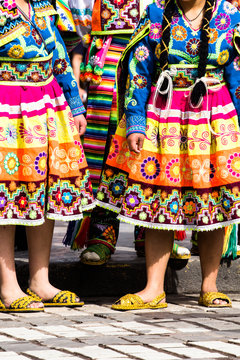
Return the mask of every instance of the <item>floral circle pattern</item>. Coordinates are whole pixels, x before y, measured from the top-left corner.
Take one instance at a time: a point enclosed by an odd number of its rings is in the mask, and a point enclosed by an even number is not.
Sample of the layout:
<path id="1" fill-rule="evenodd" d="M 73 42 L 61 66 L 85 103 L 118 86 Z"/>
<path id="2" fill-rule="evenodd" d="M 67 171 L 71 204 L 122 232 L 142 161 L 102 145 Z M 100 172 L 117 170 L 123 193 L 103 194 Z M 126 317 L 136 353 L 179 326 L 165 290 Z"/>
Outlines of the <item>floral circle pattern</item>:
<path id="1" fill-rule="evenodd" d="M 217 59 L 217 61 L 219 65 L 223 65 L 227 62 L 229 58 L 229 54 L 228 50 L 223 50 L 219 55 Z"/>
<path id="2" fill-rule="evenodd" d="M 196 212 L 196 205 L 193 201 L 189 200 L 191 201 L 186 201 L 183 207 L 183 210 L 185 214 L 191 216 L 195 214 Z"/>
<path id="3" fill-rule="evenodd" d="M 23 48 L 19 45 L 16 45 L 12 46 L 8 52 L 9 57 L 16 58 L 22 58 L 24 54 L 24 52 Z"/>
<path id="4" fill-rule="evenodd" d="M 173 159 L 167 164 L 166 169 L 166 174 L 168 179 L 172 182 L 176 183 L 180 181 L 180 177 L 179 176 L 180 170 L 179 159 Z"/>
<path id="5" fill-rule="evenodd" d="M 9 10 L 10 10 L 16 7 L 16 3 L 15 0 L 4 0 L 3 6 Z"/>
<path id="6" fill-rule="evenodd" d="M 150 36 L 150 38 L 155 40 L 160 39 L 162 32 L 162 25 L 159 23 L 152 23 L 150 29 L 149 38 Z"/>
<path id="7" fill-rule="evenodd" d="M 45 152 L 41 152 L 35 159 L 34 165 L 36 170 L 38 174 L 42 176 L 45 175 L 47 168 L 47 154 Z"/>
<path id="8" fill-rule="evenodd" d="M 160 173 L 160 165 L 158 161 L 155 157 L 147 157 L 149 158 L 145 159 L 141 165 L 141 173 L 144 178 L 148 180 L 148 179 L 151 180 L 158 178 L 157 177 Z"/>
<path id="9" fill-rule="evenodd" d="M 233 45 L 233 41 L 234 29 L 230 29 L 227 33 L 226 35 L 226 39 L 227 43 L 231 45 L 232 47 Z"/>
<path id="10" fill-rule="evenodd" d="M 111 159 L 116 157 L 119 151 L 119 145 L 117 140 L 115 139 L 113 139 L 111 145 L 110 151 L 108 157 L 108 159 Z"/>
<path id="11" fill-rule="evenodd" d="M 22 197 L 18 200 L 19 206 L 21 209 L 25 209 L 27 205 L 27 198 L 24 196 L 20 196 Z"/>
<path id="12" fill-rule="evenodd" d="M 140 75 L 135 75 L 133 78 L 133 80 L 134 84 L 138 87 L 136 88 L 142 89 L 146 87 L 147 85 L 147 80 L 144 76 Z"/>
<path id="13" fill-rule="evenodd" d="M 213 28 L 209 28 L 209 34 L 208 32 L 209 39 L 209 43 L 211 44 L 215 43 L 218 37 L 218 33 L 216 29 Z"/>
<path id="14" fill-rule="evenodd" d="M 174 39 L 178 41 L 182 41 L 186 39 L 187 36 L 187 32 L 184 27 L 177 25 L 179 26 L 174 26 L 172 30 L 172 35 Z"/>
<path id="15" fill-rule="evenodd" d="M 229 27 L 231 23 L 231 19 L 230 19 L 229 15 L 222 13 L 218 15 L 215 20 L 215 24 L 217 28 L 217 29 L 221 30 L 225 30 Z"/>
<path id="16" fill-rule="evenodd" d="M 234 68 L 236 71 L 240 71 L 240 58 L 238 55 L 234 60 L 233 64 Z"/>
<path id="17" fill-rule="evenodd" d="M 147 47 L 145 46 L 140 46 L 136 49 L 135 54 L 135 56 L 137 60 L 141 62 L 147 59 L 149 55 L 149 51 Z"/>
<path id="18" fill-rule="evenodd" d="M 232 156 L 231 154 L 227 162 L 227 166 L 228 170 L 231 174 L 233 176 L 239 178 L 240 176 L 240 153 L 234 153 Z"/>
<path id="19" fill-rule="evenodd" d="M 64 194 L 62 196 L 62 200 L 64 203 L 65 204 L 70 204 L 72 201 L 73 197 L 70 192 L 64 192 Z"/>
<path id="20" fill-rule="evenodd" d="M 0 197 L 0 208 L 4 208 L 7 200 L 6 199 L 5 197 Z"/>
<path id="21" fill-rule="evenodd" d="M 176 200 L 174 201 L 170 204 L 170 209 L 172 213 L 176 214 L 178 212 L 179 206 L 178 202 Z"/>
<path id="22" fill-rule="evenodd" d="M 136 195 L 130 195 L 126 197 L 126 201 L 127 205 L 133 208 L 139 204 L 139 201 Z"/>
<path id="23" fill-rule="evenodd" d="M 4 160 L 4 167 L 6 171 L 9 175 L 13 175 L 18 169 L 20 165 L 19 159 L 18 159 L 17 155 L 11 152 L 7 154 Z"/>
<path id="24" fill-rule="evenodd" d="M 196 56 L 199 52 L 199 50 L 200 40 L 195 38 L 193 38 L 189 40 L 186 45 L 186 51 L 191 55 Z"/>
<path id="25" fill-rule="evenodd" d="M 67 67 L 67 63 L 65 59 L 57 59 L 54 64 L 53 70 L 55 74 L 62 74 L 66 71 Z"/>

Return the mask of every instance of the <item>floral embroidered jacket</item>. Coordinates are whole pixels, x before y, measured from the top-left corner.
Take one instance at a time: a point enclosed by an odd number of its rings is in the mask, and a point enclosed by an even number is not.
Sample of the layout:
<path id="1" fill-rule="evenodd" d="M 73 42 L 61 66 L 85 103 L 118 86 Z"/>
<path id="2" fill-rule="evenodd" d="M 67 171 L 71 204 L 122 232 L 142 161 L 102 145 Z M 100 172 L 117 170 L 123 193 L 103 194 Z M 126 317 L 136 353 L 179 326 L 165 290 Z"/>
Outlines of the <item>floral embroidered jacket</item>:
<path id="1" fill-rule="evenodd" d="M 31 0 L 30 4 L 31 8 L 31 19 L 37 29 L 44 39 L 44 43 L 36 30 L 29 22 L 24 20 L 17 8 L 14 0 L 0 0 L 0 58 L 5 58 L 6 62 L 6 71 L 0 75 L 0 81 L 2 76 L 11 76 L 11 70 L 8 71 L 8 58 L 12 59 L 34 59 L 49 56 L 47 55 L 52 54 L 52 61 L 53 73 L 56 79 L 63 90 L 66 99 L 74 116 L 84 113 L 85 109 L 79 95 L 77 86 L 64 43 L 55 24 L 57 13 L 47 0 Z"/>
<path id="2" fill-rule="evenodd" d="M 131 41 L 122 57 L 122 68 L 124 68 L 124 61 L 128 61 L 128 70 L 129 78 L 127 90 L 125 97 L 125 107 L 124 111 L 126 115 L 127 125 L 127 136 L 132 133 L 137 132 L 145 134 L 146 114 L 146 106 L 154 76 L 156 77 L 159 67 L 160 44 L 162 27 L 162 20 L 164 4 L 162 0 L 157 0 L 156 2 L 148 6 L 141 19 L 134 33 Z M 216 66 L 218 71 L 224 71 L 224 78 L 228 85 L 229 90 L 238 115 L 240 120 L 240 62 L 238 42 L 240 38 L 240 14 L 236 7 L 229 2 L 222 0 L 217 0 L 215 9 L 210 23 L 209 32 L 209 46 L 208 65 Z M 198 64 L 199 57 L 200 29 L 194 30 L 184 16 L 176 1 L 176 11 L 172 20 L 171 27 L 171 35 L 169 49 L 169 64 Z M 193 76 L 197 77 L 197 70 L 193 69 Z M 183 78 L 180 82 L 188 80 Z M 123 86 L 119 82 L 119 87 Z"/>

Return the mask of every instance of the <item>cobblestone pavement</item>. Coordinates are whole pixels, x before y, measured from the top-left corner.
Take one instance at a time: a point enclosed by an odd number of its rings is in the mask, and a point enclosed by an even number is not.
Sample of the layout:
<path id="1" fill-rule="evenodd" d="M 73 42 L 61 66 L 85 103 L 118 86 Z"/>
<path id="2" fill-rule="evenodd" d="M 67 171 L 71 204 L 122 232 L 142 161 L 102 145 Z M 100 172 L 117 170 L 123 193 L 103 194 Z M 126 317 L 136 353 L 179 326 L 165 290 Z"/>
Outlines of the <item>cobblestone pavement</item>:
<path id="1" fill-rule="evenodd" d="M 168 295 L 167 300 L 170 307 L 156 311 L 150 310 L 123 312 L 111 311 L 110 304 L 117 299 L 109 298 L 92 298 L 84 299 L 86 304 L 83 308 L 47 308 L 44 313 L 34 314 L 8 314 L 0 313 L 0 360 L 51 360 L 102 359 L 106 360 L 141 359 L 147 360 L 202 359 L 240 359 L 240 288 L 239 295 L 232 293 L 233 309 L 209 309 L 197 306 L 197 295 Z M 62 263 L 78 260 L 79 254 L 63 247 L 61 243 L 66 227 L 65 223 L 56 223 L 51 261 L 58 261 Z M 117 251 L 110 261 L 138 261 L 133 246 L 133 231 L 125 225 L 122 229 Z M 23 262 L 27 261 L 27 252 L 18 252 L 15 257 Z"/>
<path id="2" fill-rule="evenodd" d="M 240 359 L 240 295 L 232 295 L 233 303 L 233 309 L 211 310 L 197 306 L 197 296 L 172 296 L 168 297 L 169 307 L 158 311 L 148 310 L 124 312 L 118 312 L 110 309 L 110 304 L 113 299 L 88 299 L 85 306 L 77 309 L 63 308 L 49 308 L 40 314 L 0 314 L 0 360 L 49 360 L 102 359 L 107 360 L 142 359 L 146 360 L 203 359 Z"/>

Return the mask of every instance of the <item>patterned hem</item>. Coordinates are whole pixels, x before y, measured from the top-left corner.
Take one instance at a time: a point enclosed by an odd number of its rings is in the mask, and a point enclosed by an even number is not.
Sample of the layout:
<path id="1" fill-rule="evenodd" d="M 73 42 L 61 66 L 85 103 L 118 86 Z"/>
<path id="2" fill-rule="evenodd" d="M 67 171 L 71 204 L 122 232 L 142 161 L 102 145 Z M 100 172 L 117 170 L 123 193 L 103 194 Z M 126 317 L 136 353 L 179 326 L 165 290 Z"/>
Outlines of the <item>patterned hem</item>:
<path id="1" fill-rule="evenodd" d="M 63 216 L 56 214 L 48 214 L 47 212 L 46 217 L 47 219 L 61 221 L 68 221 L 81 220 L 83 218 L 83 214 L 81 213 L 77 215 L 67 216 Z"/>
<path id="2" fill-rule="evenodd" d="M 96 206 L 97 205 L 97 201 L 93 201 L 93 202 L 89 204 L 84 206 L 82 204 L 81 208 L 82 212 L 93 210 Z"/>
<path id="3" fill-rule="evenodd" d="M 161 224 L 147 223 L 143 221 L 136 220 L 126 217 L 122 215 L 118 215 L 117 219 L 126 223 L 136 226 L 141 226 L 145 228 L 148 228 L 158 230 L 165 230 L 170 231 L 179 230 L 177 231 L 184 230 L 191 230 L 200 232 L 217 230 L 218 229 L 229 226 L 229 225 L 238 224 L 240 223 L 240 219 L 237 219 L 225 222 L 219 223 L 214 224 L 206 226 L 188 225 L 172 225 Z"/>
<path id="4" fill-rule="evenodd" d="M 42 225 L 45 221 L 44 218 L 40 218 L 42 219 L 35 220 L 31 220 L 15 219 L 4 219 L 0 220 L 0 225 L 16 225 L 33 226 L 38 226 Z"/>
<path id="5" fill-rule="evenodd" d="M 99 201 L 101 200 L 96 200 L 95 204 L 100 207 L 105 209 L 110 210 L 114 212 L 119 214 L 120 210 L 118 207 L 113 207 L 115 206 Z"/>

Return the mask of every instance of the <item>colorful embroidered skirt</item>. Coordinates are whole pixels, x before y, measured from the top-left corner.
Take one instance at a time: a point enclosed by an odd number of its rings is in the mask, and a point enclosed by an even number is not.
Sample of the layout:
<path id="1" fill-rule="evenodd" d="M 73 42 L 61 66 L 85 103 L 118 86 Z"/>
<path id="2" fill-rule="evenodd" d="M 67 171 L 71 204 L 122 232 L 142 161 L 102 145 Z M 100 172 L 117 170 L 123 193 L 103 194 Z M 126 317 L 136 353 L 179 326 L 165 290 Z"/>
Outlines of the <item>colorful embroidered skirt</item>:
<path id="1" fill-rule="evenodd" d="M 85 157 L 70 109 L 59 85 L 52 75 L 51 64 L 51 57 L 29 62 L 17 60 L 7 65 L 0 61 L 0 197 L 0 224 L 10 224 L 39 225 L 43 223 L 45 215 L 48 219 L 66 220 L 82 219 L 82 210 L 87 210 L 93 207 L 93 201 Z M 12 71 L 8 71 L 10 65 Z"/>
<path id="2" fill-rule="evenodd" d="M 191 77 L 186 76 L 190 69 L 179 69 L 173 81 L 173 100 L 169 112 L 159 110 L 165 108 L 165 100 L 159 96 L 157 100 L 157 115 L 153 109 L 153 99 L 156 88 L 152 87 L 147 109 L 146 136 L 141 154 L 130 153 L 126 142 L 126 123 L 124 115 L 120 122 L 113 140 L 105 168 L 102 177 L 97 196 L 99 205 L 113 210 L 119 213 L 119 219 L 133 224 L 151 228 L 173 230 L 195 229 L 200 231 L 211 230 L 231 224 L 240 222 L 240 135 L 237 115 L 228 90 L 224 82 L 222 73 L 208 75 L 220 79 L 221 84 L 209 86 L 208 95 L 204 99 L 201 107 L 197 109 L 191 107 L 188 100 Z M 211 127 L 218 134 L 213 135 Z"/>

